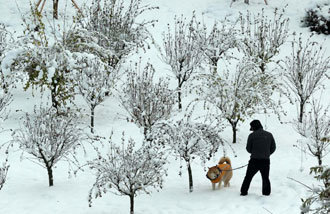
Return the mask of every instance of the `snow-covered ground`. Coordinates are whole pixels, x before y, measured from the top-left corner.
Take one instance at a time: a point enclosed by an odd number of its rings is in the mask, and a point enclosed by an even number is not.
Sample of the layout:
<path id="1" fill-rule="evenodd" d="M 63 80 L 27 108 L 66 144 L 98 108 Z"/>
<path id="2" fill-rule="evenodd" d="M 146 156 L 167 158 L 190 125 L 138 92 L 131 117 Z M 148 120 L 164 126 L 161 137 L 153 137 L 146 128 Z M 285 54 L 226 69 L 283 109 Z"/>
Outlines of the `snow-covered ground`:
<path id="1" fill-rule="evenodd" d="M 168 166 L 169 172 L 163 189 L 150 195 L 138 195 L 135 200 L 135 213 L 140 214 L 209 214 L 213 213 L 230 214 L 234 213 L 257 214 L 271 213 L 276 214 L 298 213 L 301 202 L 300 198 L 306 198 L 308 193 L 305 187 L 289 179 L 291 177 L 308 185 L 317 184 L 313 176 L 309 175 L 309 168 L 317 164 L 317 159 L 303 153 L 294 146 L 298 143 L 299 136 L 289 124 L 280 122 L 275 115 L 259 115 L 254 118 L 259 118 L 267 131 L 273 132 L 277 145 L 277 150 L 271 157 L 271 165 L 270 176 L 272 187 L 272 193 L 268 198 L 261 195 L 261 175 L 257 174 L 251 184 L 248 197 L 241 197 L 239 190 L 244 177 L 246 168 L 236 170 L 231 181 L 231 187 L 213 191 L 210 182 L 205 176 L 205 167 L 215 165 L 221 156 L 220 152 L 204 166 L 197 161 L 193 163 L 194 192 L 188 193 L 188 176 L 184 168 L 182 176 L 179 176 L 180 163 L 173 159 Z M 10 167 L 6 183 L 0 193 L 0 214 L 110 214 L 120 214 L 129 213 L 129 198 L 108 193 L 101 198 L 95 199 L 92 207 L 88 207 L 88 193 L 95 179 L 94 175 L 87 169 L 83 172 L 78 173 L 77 177 L 68 178 L 66 163 L 59 163 L 54 171 L 54 187 L 48 187 L 48 179 L 46 170 L 26 159 L 20 161 L 20 151 L 14 151 L 9 157 Z M 155 27 L 151 30 L 157 42 L 161 43 L 161 32 L 167 29 L 166 23 L 172 23 L 174 15 L 184 14 L 189 17 L 194 9 L 199 17 L 203 12 L 205 21 L 211 24 L 213 19 L 222 19 L 226 16 L 236 17 L 239 11 L 249 10 L 255 14 L 265 8 L 266 13 L 270 15 L 275 7 L 283 7 L 288 4 L 285 15 L 290 18 L 290 33 L 296 31 L 303 34 L 306 39 L 310 33 L 308 29 L 299 27 L 300 19 L 306 9 L 314 0 L 268 0 L 269 5 L 265 7 L 264 0 L 250 0 L 250 5 L 243 4 L 243 0 L 238 0 L 230 7 L 231 0 L 147 0 L 152 4 L 160 7 L 158 11 L 145 13 L 146 19 L 154 18 L 159 20 Z M 143 139 L 140 130 L 133 124 L 128 122 L 124 119 L 125 111 L 119 107 L 117 98 L 109 98 L 100 106 L 96 107 L 96 129 L 98 133 L 108 137 L 112 129 L 116 137 L 120 137 L 122 130 L 136 140 Z M 20 123 L 19 118 L 23 112 L 32 112 L 34 104 L 39 102 L 38 98 L 32 97 L 30 92 L 25 92 L 18 87 L 14 92 L 14 100 L 10 106 L 11 112 L 10 118 L 1 126 L 7 129 L 13 129 L 18 128 Z M 20 14 L 17 8 L 18 4 L 21 12 L 25 12 L 30 8 L 28 0 L 0 0 L 0 21 L 7 25 L 8 30 L 18 32 L 22 30 Z M 246 140 L 249 133 L 249 126 L 250 118 L 239 126 L 238 137 L 238 143 L 233 147 L 238 157 L 228 151 L 228 155 L 231 159 L 233 168 L 247 164 L 250 155 L 245 151 Z M 161 62 L 156 51 L 153 49 L 146 53 L 139 53 L 141 57 L 150 59 L 159 73 L 168 73 L 168 67 Z M 283 118 L 284 122 L 290 121 L 297 116 L 296 107 L 287 103 L 283 106 L 289 115 Z M 315 40 L 323 43 L 327 50 L 326 54 L 330 56 L 330 38 L 323 35 L 315 35 Z M 330 86 L 329 80 L 323 93 L 323 104 L 329 104 Z M 0 137 L 0 144 L 11 140 L 11 132 L 3 132 Z M 282 47 L 281 56 L 288 54 L 290 45 L 286 44 Z M 223 134 L 226 139 L 231 140 L 231 129 L 228 127 Z M 47 0 L 45 11 L 51 11 L 51 1 Z M 83 100 L 77 99 L 78 105 L 85 106 Z M 324 164 L 329 164 L 330 155 L 324 159 Z M 83 161 L 92 157 L 79 157 Z M 83 0 L 76 0 L 77 4 L 82 4 Z M 184 105 L 189 102 L 189 98 L 185 98 Z M 69 10 L 73 13 L 74 9 L 69 6 Z"/>

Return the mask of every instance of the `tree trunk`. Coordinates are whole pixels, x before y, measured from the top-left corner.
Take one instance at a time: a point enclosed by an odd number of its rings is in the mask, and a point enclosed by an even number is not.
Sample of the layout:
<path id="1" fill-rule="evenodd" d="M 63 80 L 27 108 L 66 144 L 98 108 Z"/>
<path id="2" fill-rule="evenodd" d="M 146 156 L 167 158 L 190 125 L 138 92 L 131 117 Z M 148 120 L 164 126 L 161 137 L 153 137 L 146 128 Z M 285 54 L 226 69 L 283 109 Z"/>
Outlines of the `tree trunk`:
<path id="1" fill-rule="evenodd" d="M 53 186 L 53 173 L 52 168 L 47 166 L 48 177 L 49 181 L 49 185 L 50 187 Z"/>
<path id="2" fill-rule="evenodd" d="M 130 198 L 130 214 L 134 214 L 134 194 L 129 196 Z"/>
<path id="3" fill-rule="evenodd" d="M 319 166 L 322 166 L 322 159 L 319 155 L 317 158 L 318 158 L 318 162 Z"/>
<path id="4" fill-rule="evenodd" d="M 318 149 L 318 152 L 316 154 L 318 161 L 319 166 L 322 166 L 322 151 L 319 151 L 322 149 Z"/>
<path id="5" fill-rule="evenodd" d="M 237 130 L 236 126 L 237 128 L 237 123 L 232 123 L 231 126 L 232 124 L 233 138 L 233 143 L 234 145 L 237 141 Z"/>
<path id="6" fill-rule="evenodd" d="M 304 112 L 304 102 L 300 102 L 299 117 L 299 122 L 302 123 Z"/>
<path id="7" fill-rule="evenodd" d="M 187 163 L 188 172 L 189 180 L 189 192 L 193 192 L 193 182 L 192 171 L 191 166 L 189 160 Z"/>
<path id="8" fill-rule="evenodd" d="M 244 0 L 244 3 L 249 4 L 249 0 Z"/>
<path id="9" fill-rule="evenodd" d="M 53 0 L 53 17 L 54 19 L 58 19 L 58 4 L 59 0 Z"/>
<path id="10" fill-rule="evenodd" d="M 95 110 L 95 106 L 92 106 L 91 109 L 91 133 L 94 133 L 94 120 Z"/>
<path id="11" fill-rule="evenodd" d="M 264 72 L 265 74 L 266 66 L 266 65 L 263 61 L 260 66 L 260 68 L 263 74 Z"/>
<path id="12" fill-rule="evenodd" d="M 178 106 L 180 111 L 182 108 L 181 92 L 181 88 L 182 90 L 181 85 L 179 85 L 178 96 Z"/>
<path id="13" fill-rule="evenodd" d="M 229 118 L 227 118 L 228 122 L 231 124 L 232 128 L 233 135 L 233 139 L 232 143 L 235 144 L 237 141 L 237 125 L 239 120 L 238 119 L 235 121 L 233 121 Z"/>

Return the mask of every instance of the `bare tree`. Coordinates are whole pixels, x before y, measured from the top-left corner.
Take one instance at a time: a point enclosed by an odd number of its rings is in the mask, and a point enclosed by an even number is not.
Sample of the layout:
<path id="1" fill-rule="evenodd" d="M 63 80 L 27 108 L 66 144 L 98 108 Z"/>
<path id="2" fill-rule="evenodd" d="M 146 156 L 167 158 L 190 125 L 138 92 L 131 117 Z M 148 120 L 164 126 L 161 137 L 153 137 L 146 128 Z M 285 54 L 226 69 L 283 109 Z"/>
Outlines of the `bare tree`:
<path id="1" fill-rule="evenodd" d="M 330 56 L 325 56 L 325 52 L 321 45 L 308 39 L 304 45 L 301 36 L 297 39 L 299 40 L 294 39 L 291 44 L 292 44 L 292 51 L 290 56 L 287 56 L 283 62 L 282 69 L 283 67 L 283 75 L 285 84 L 285 88 L 289 93 L 285 93 L 291 101 L 291 94 L 293 94 L 297 103 L 298 101 L 298 121 L 302 123 L 305 110 L 305 106 L 308 101 L 313 94 L 322 86 L 322 81 L 325 79 L 330 67 Z"/>
<path id="2" fill-rule="evenodd" d="M 13 141 L 18 143 L 19 146 L 22 151 L 22 154 L 27 153 L 33 157 L 27 157 L 27 158 L 47 169 L 49 183 L 49 187 L 54 185 L 53 176 L 53 169 L 59 160 L 65 160 L 69 165 L 69 172 L 73 171 L 73 167 L 78 167 L 79 163 L 75 156 L 76 156 L 76 149 L 82 146 L 82 141 L 84 138 L 83 130 L 78 125 L 78 116 L 72 112 L 67 112 L 66 116 L 62 115 L 58 115 L 56 109 L 52 108 L 41 108 L 34 111 L 36 115 L 32 115 L 27 113 L 23 119 L 23 126 L 13 132 Z"/>
<path id="3" fill-rule="evenodd" d="M 195 74 L 203 59 L 203 52 L 199 50 L 201 50 L 201 43 L 198 37 L 195 32 L 200 28 L 200 23 L 196 19 L 194 12 L 192 18 L 188 23 L 183 16 L 174 18 L 174 29 L 171 29 L 171 25 L 169 23 L 167 32 L 163 32 L 163 43 L 164 53 L 161 51 L 162 60 L 171 67 L 171 71 L 174 75 L 177 80 L 178 84 L 178 106 L 181 111 L 182 107 L 182 100 L 181 96 L 184 83 L 188 81 Z"/>
<path id="4" fill-rule="evenodd" d="M 274 18 L 268 18 L 265 14 L 264 9 L 262 9 L 262 12 L 253 17 L 249 11 L 244 17 L 241 13 L 239 17 L 240 27 L 239 33 L 240 41 L 238 44 L 238 48 L 248 57 L 255 63 L 259 66 L 262 72 L 266 72 L 266 65 L 273 61 L 274 56 L 276 56 L 279 52 L 280 47 L 286 40 L 288 36 L 288 23 L 289 19 L 284 18 L 284 10 L 280 11 L 276 8 L 274 12 Z"/>
<path id="5" fill-rule="evenodd" d="M 273 91 L 276 87 L 277 83 L 273 76 L 266 73 L 261 73 L 255 64 L 243 59 L 243 60 L 237 63 L 234 73 L 227 68 L 222 71 L 217 71 L 201 76 L 202 83 L 195 87 L 196 91 L 199 96 L 196 101 L 199 102 L 203 102 L 205 107 L 209 110 L 208 116 L 212 121 L 214 118 L 221 127 L 224 119 L 231 125 L 233 133 L 233 138 L 232 142 L 236 144 L 237 129 L 238 123 L 250 117 L 254 114 L 263 112 L 266 110 L 273 110 L 277 109 L 278 104 L 274 102 L 271 98 Z"/>
<path id="6" fill-rule="evenodd" d="M 320 101 L 313 100 L 311 104 L 312 108 L 310 112 L 304 117 L 302 121 L 296 122 L 296 128 L 299 134 L 307 138 L 306 143 L 309 153 L 313 156 L 317 158 L 319 166 L 321 166 L 323 158 L 330 152 L 329 147 L 330 143 L 327 139 L 330 133 L 330 118 L 329 113 L 330 105 L 325 108 L 321 105 Z"/>
<path id="7" fill-rule="evenodd" d="M 167 79 L 159 78 L 158 82 L 155 82 L 154 78 L 155 70 L 153 66 L 148 63 L 141 72 L 140 63 L 137 63 L 126 72 L 128 76 L 123 87 L 122 88 L 122 92 L 120 96 L 121 104 L 129 114 L 130 118 L 128 119 L 132 121 L 136 124 L 144 129 L 144 135 L 146 136 L 149 131 L 151 130 L 153 125 L 157 122 L 164 119 L 168 119 L 172 112 L 175 101 L 174 91 L 169 89 L 169 80 Z"/>
<path id="8" fill-rule="evenodd" d="M 212 157 L 214 153 L 218 151 L 220 144 L 224 145 L 224 141 L 222 139 L 218 134 L 219 130 L 215 127 L 210 126 L 205 124 L 191 121 L 190 117 L 187 117 L 181 120 L 175 122 L 171 121 L 166 121 L 155 124 L 149 136 L 152 140 L 153 144 L 157 145 L 161 145 L 173 152 L 174 156 L 179 159 L 185 161 L 188 173 L 189 183 L 189 191 L 193 193 L 193 180 L 192 169 L 191 165 L 194 159 L 198 158 L 204 163 Z M 181 170 L 180 173 L 181 176 Z"/>
<path id="9" fill-rule="evenodd" d="M 80 59 L 77 59 L 77 68 L 76 79 L 77 85 L 79 92 L 83 97 L 89 106 L 91 113 L 91 132 L 94 133 L 94 122 L 95 108 L 111 95 L 116 83 L 119 78 L 119 73 L 118 69 L 115 69 L 107 64 L 103 62 L 97 57 L 86 53 L 84 57 L 83 55 Z"/>
<path id="10" fill-rule="evenodd" d="M 109 149 L 106 154 L 102 154 L 100 150 L 96 148 L 98 155 L 98 157 L 91 161 L 89 163 L 90 168 L 96 172 L 96 180 L 92 188 L 89 193 L 89 206 L 91 206 L 93 198 L 101 197 L 109 191 L 119 195 L 129 196 L 130 200 L 130 214 L 134 214 L 134 199 L 140 191 L 150 195 L 152 188 L 162 188 L 164 175 L 167 173 L 164 167 L 166 163 L 166 158 L 162 152 L 154 147 L 150 147 L 150 144 L 137 148 L 134 140 L 130 138 L 127 142 L 127 144 L 123 133 L 122 141 L 117 146 L 110 137 L 109 144 Z"/>

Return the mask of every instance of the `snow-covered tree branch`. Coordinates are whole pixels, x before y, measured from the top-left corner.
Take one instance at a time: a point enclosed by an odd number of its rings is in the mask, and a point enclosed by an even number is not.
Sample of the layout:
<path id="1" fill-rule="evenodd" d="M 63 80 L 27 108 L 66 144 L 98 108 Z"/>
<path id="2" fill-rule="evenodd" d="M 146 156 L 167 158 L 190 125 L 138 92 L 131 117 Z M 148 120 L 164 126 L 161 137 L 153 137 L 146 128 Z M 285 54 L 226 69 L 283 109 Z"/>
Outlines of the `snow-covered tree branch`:
<path id="1" fill-rule="evenodd" d="M 67 47 L 67 42 L 65 38 L 67 34 L 66 24 L 64 20 L 63 25 L 53 22 L 45 23 L 45 18 L 39 13 L 32 8 L 28 16 L 22 16 L 25 29 L 24 34 L 17 42 L 17 46 L 11 49 L 6 62 L 12 73 L 19 73 L 21 79 L 25 85 L 24 88 L 26 90 L 31 87 L 33 90 L 36 86 L 42 92 L 49 90 L 52 102 L 52 106 L 56 108 L 60 113 L 69 100 L 71 102 L 74 95 L 74 87 L 72 75 L 72 65 L 75 64 L 72 52 L 69 51 Z"/>
<path id="2" fill-rule="evenodd" d="M 0 165 L 0 190 L 2 189 L 4 184 L 5 184 L 8 170 L 9 168 L 9 164 L 8 166 L 7 159 L 2 165 L 1 167 Z"/>
<path id="3" fill-rule="evenodd" d="M 82 143 L 86 136 L 81 128 L 79 128 L 78 120 L 79 118 L 77 114 L 73 112 L 68 112 L 64 115 L 58 115 L 56 109 L 52 107 L 48 108 L 40 107 L 39 109 L 35 108 L 35 116 L 27 113 L 23 119 L 23 123 L 21 128 L 14 131 L 13 134 L 13 141 L 17 143 L 22 151 L 22 156 L 26 153 L 30 154 L 26 158 L 36 163 L 40 163 L 40 165 L 47 169 L 49 182 L 49 186 L 53 186 L 53 169 L 57 162 L 61 160 L 66 161 L 69 165 L 69 173 L 75 167 L 79 167 L 79 162 L 76 157 L 76 150 L 81 147 L 83 148 Z"/>
<path id="4" fill-rule="evenodd" d="M 329 136 L 330 132 L 330 117 L 329 112 L 330 106 L 325 107 L 321 105 L 320 101 L 313 100 L 311 103 L 312 110 L 308 112 L 301 122 L 296 122 L 295 126 L 299 134 L 306 138 L 306 145 L 310 154 L 317 158 L 319 166 L 321 166 L 323 158 L 330 152 L 329 148 L 330 142 L 325 139 Z"/>
<path id="5" fill-rule="evenodd" d="M 240 14 L 239 20 L 240 24 L 240 28 L 239 32 L 240 42 L 238 42 L 238 48 L 251 60 L 258 65 L 262 72 L 266 72 L 266 65 L 271 62 L 273 62 L 273 58 L 278 54 L 281 46 L 286 40 L 288 36 L 288 19 L 284 17 L 284 11 L 280 11 L 276 8 L 274 12 L 274 16 L 272 19 L 268 18 L 265 14 L 264 9 L 262 9 L 262 12 L 257 14 L 257 16 L 252 17 L 252 14 L 248 11 L 246 15 Z"/>
<path id="6" fill-rule="evenodd" d="M 141 15 L 146 12 L 158 8 L 147 5 L 143 5 L 141 0 L 131 0 L 128 2 L 124 0 L 115 0 L 117 1 L 109 0 L 93 0 L 91 6 L 85 9 L 85 14 L 79 22 L 81 25 L 83 32 L 86 32 L 94 38 L 92 42 L 98 44 L 96 45 L 106 50 L 104 53 L 104 62 L 107 62 L 111 67 L 116 67 L 119 62 L 123 60 L 129 55 L 140 48 L 145 48 L 149 46 L 148 40 L 150 42 L 151 35 L 147 29 L 154 24 L 155 20 L 146 20 L 138 21 Z M 82 36 L 77 35 L 75 39 L 78 43 L 74 46 L 81 45 L 89 48 L 90 44 L 85 42 L 84 33 L 81 33 Z"/>
<path id="7" fill-rule="evenodd" d="M 316 186 L 311 187 L 307 186 L 312 194 L 306 199 L 302 199 L 302 204 L 300 208 L 301 210 L 301 214 L 325 214 L 329 213 L 330 195 L 330 168 L 327 166 L 318 166 L 316 167 L 312 167 L 310 170 L 310 174 L 315 174 L 314 178 L 316 178 L 316 180 L 321 181 L 323 184 Z"/>
<path id="8" fill-rule="evenodd" d="M 220 58 L 226 56 L 226 52 L 232 48 L 236 47 L 237 31 L 235 28 L 235 24 L 231 23 L 226 19 L 220 22 L 217 21 L 213 26 L 210 33 L 207 32 L 207 27 L 205 26 L 199 30 L 198 28 L 194 31 L 196 35 L 200 37 L 199 40 L 202 44 L 201 45 L 201 49 L 204 53 L 206 57 L 208 63 L 211 67 L 212 71 L 217 69 L 218 62 Z"/>
<path id="9" fill-rule="evenodd" d="M 195 75 L 198 70 L 203 59 L 204 54 L 201 50 L 201 44 L 200 37 L 194 32 L 199 30 L 201 25 L 196 19 L 195 13 L 193 13 L 192 19 L 188 22 L 183 16 L 174 18 L 174 26 L 168 24 L 168 31 L 163 33 L 163 44 L 164 52 L 160 50 L 163 61 L 171 67 L 171 71 L 174 75 L 178 83 L 178 104 L 180 111 L 182 108 L 182 102 L 181 97 L 182 93 L 183 85 Z"/>
<path id="10" fill-rule="evenodd" d="M 92 188 L 89 193 L 89 205 L 91 206 L 93 198 L 101 197 L 109 191 L 118 195 L 129 196 L 130 200 L 130 214 L 134 214 L 134 198 L 140 193 L 150 194 L 152 188 L 158 189 L 162 187 L 164 181 L 163 178 L 166 174 L 166 170 L 164 166 L 166 163 L 166 158 L 162 152 L 153 147 L 151 147 L 149 143 L 141 147 L 137 148 L 136 143 L 133 139 L 125 140 L 124 133 L 121 142 L 117 145 L 110 137 L 109 144 L 109 149 L 106 154 L 102 154 L 102 152 L 96 148 L 98 155 L 98 157 L 88 163 L 90 167 L 96 174 L 96 180 Z"/>
<path id="11" fill-rule="evenodd" d="M 297 39 L 299 40 L 294 39 L 292 42 L 292 50 L 291 55 L 286 57 L 284 61 L 282 66 L 283 70 L 283 75 L 285 84 L 284 86 L 286 90 L 290 92 L 286 94 L 290 100 L 292 95 L 296 96 L 294 102 L 298 102 L 298 121 L 301 122 L 303 121 L 303 117 L 305 113 L 305 106 L 308 102 L 310 98 L 316 91 L 322 87 L 322 81 L 326 78 L 326 74 L 329 72 L 330 64 L 330 56 L 325 56 L 325 52 L 321 45 L 308 39 L 304 45 L 301 36 Z"/>
<path id="12" fill-rule="evenodd" d="M 191 121 L 190 117 L 187 117 L 182 120 L 176 121 L 165 121 L 155 124 L 148 138 L 152 139 L 152 143 L 156 145 L 160 145 L 170 150 L 171 153 L 177 158 L 184 161 L 187 167 L 189 180 L 189 191 L 192 192 L 193 190 L 193 180 L 192 169 L 191 165 L 194 159 L 198 158 L 204 163 L 211 158 L 214 154 L 219 149 L 220 145 L 224 145 L 224 141 L 219 135 L 219 130 L 215 127 L 210 126 L 206 124 Z"/>
<path id="13" fill-rule="evenodd" d="M 168 119 L 172 112 L 175 101 L 175 95 L 174 91 L 169 89 L 169 80 L 167 79 L 159 78 L 158 82 L 155 82 L 154 79 L 155 70 L 153 66 L 148 63 L 145 67 L 141 69 L 141 63 L 137 63 L 133 66 L 131 66 L 127 72 L 127 80 L 122 88 L 122 92 L 120 96 L 121 103 L 130 116 L 129 120 L 133 121 L 136 124 L 144 129 L 143 132 L 146 137 L 147 132 L 151 130 L 153 125 L 157 122 L 164 119 Z"/>

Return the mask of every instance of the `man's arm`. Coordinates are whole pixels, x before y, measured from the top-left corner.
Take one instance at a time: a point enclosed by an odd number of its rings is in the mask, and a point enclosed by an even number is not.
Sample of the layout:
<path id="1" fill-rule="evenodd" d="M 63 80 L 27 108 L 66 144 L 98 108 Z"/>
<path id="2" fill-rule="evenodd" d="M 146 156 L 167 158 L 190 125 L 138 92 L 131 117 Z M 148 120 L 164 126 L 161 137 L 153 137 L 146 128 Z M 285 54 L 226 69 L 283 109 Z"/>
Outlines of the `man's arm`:
<path id="1" fill-rule="evenodd" d="M 246 149 L 248 152 L 249 153 L 253 152 L 252 151 L 252 142 L 251 133 L 248 137 L 246 148 Z"/>
<path id="2" fill-rule="evenodd" d="M 271 133 L 271 141 L 270 154 L 274 153 L 276 149 L 276 144 L 273 136 Z"/>

